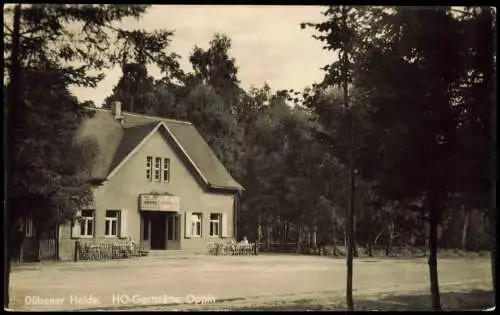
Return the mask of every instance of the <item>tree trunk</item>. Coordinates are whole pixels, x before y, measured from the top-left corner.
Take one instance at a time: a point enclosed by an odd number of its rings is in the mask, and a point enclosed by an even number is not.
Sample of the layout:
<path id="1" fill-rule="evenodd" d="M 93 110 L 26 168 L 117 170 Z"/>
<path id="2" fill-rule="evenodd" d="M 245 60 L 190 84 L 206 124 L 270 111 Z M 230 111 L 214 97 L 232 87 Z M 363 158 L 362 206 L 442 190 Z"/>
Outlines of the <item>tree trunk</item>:
<path id="1" fill-rule="evenodd" d="M 372 226 L 374 222 L 373 221 L 370 216 L 370 226 L 368 230 L 367 240 L 366 247 L 366 253 L 369 257 L 373 257 L 372 249 L 373 233 L 374 232 Z M 375 207 L 373 207 L 372 210 L 372 214 L 376 213 L 375 212 Z"/>
<path id="2" fill-rule="evenodd" d="M 297 226 L 298 226 L 297 231 L 297 242 L 296 247 L 297 245 L 296 252 L 299 253 L 300 251 L 302 239 L 302 227 L 300 225 L 300 221 Z"/>
<path id="3" fill-rule="evenodd" d="M 307 239 L 306 243 L 307 245 L 307 246 L 308 251 L 311 247 L 312 237 L 312 232 L 310 228 L 308 228 L 307 231 L 306 235 Z"/>
<path id="4" fill-rule="evenodd" d="M 376 244 L 377 246 L 378 240 L 383 233 L 384 231 L 384 229 L 382 229 L 375 238 L 373 242 L 375 246 Z"/>
<path id="5" fill-rule="evenodd" d="M 355 239 L 353 241 L 353 257 L 356 258 L 359 256 L 357 243 Z"/>
<path id="6" fill-rule="evenodd" d="M 316 224 L 314 224 L 312 234 L 312 245 L 313 249 L 315 249 L 316 251 L 317 245 L 317 231 L 318 229 Z"/>
<path id="7" fill-rule="evenodd" d="M 350 153 L 349 164 L 349 198 L 348 205 L 347 228 L 347 257 L 346 261 L 347 265 L 347 274 L 346 297 L 348 310 L 352 311 L 354 308 L 352 292 L 353 282 L 353 265 L 354 243 L 354 202 L 355 188 L 354 167 L 352 143 L 352 130 L 350 130 L 351 137 L 351 143 L 349 146 Z M 352 129 L 352 117 L 350 120 L 350 129 Z"/>
<path id="8" fill-rule="evenodd" d="M 257 243 L 259 248 L 262 240 L 262 229 L 261 220 L 261 216 L 262 215 L 258 214 L 257 223 Z"/>
<path id="9" fill-rule="evenodd" d="M 283 243 L 286 244 L 287 242 L 287 222 L 285 219 L 283 222 Z"/>
<path id="10" fill-rule="evenodd" d="M 342 69 L 341 73 L 342 77 L 342 84 L 344 107 L 347 111 L 348 119 L 348 139 L 349 143 L 348 147 L 349 171 L 349 182 L 347 218 L 346 222 L 347 236 L 347 256 L 346 260 L 347 268 L 346 303 L 349 311 L 354 310 L 352 291 L 353 273 L 353 258 L 354 236 L 353 226 L 354 222 L 354 205 L 355 183 L 354 164 L 353 121 L 353 115 L 352 108 L 349 107 L 349 95 L 348 91 L 349 75 L 349 59 L 350 50 L 347 42 L 344 42 L 341 49 L 342 57 Z M 347 21 L 348 9 L 346 6 L 342 6 L 342 31 L 346 33 L 349 32 Z"/>
<path id="11" fill-rule="evenodd" d="M 13 232 L 10 225 L 12 218 L 10 214 L 13 209 L 10 209 L 12 199 L 10 195 L 10 190 L 13 180 L 13 176 L 12 172 L 13 168 L 13 161 L 12 156 L 14 152 L 13 136 L 13 122 L 15 115 L 13 112 L 18 110 L 20 98 L 20 79 L 21 67 L 19 58 L 20 48 L 20 34 L 21 12 L 21 4 L 17 4 L 14 9 L 11 60 L 9 98 L 7 102 L 7 114 L 4 116 L 7 121 L 4 125 L 6 137 L 4 136 L 6 152 L 6 176 L 7 184 L 5 188 L 5 197 L 7 201 L 7 205 L 4 210 L 4 216 L 6 228 L 4 228 L 4 259 L 5 263 L 4 270 L 4 307 L 8 309 L 9 305 L 10 272 L 11 268 L 11 251 L 9 241 L 12 237 L 11 232 Z"/>
<path id="12" fill-rule="evenodd" d="M 352 294 L 353 280 L 353 264 L 354 242 L 353 224 L 354 218 L 354 191 L 355 187 L 354 178 L 354 167 L 352 159 L 350 157 L 349 188 L 350 186 L 348 214 L 347 231 L 347 276 L 346 297 L 348 310 L 353 311 L 354 309 L 353 298 Z"/>
<path id="13" fill-rule="evenodd" d="M 470 213 L 470 212 L 467 207 L 463 207 L 464 211 L 464 223 L 462 231 L 462 248 L 463 250 L 467 250 L 467 232 L 469 223 Z"/>
<path id="14" fill-rule="evenodd" d="M 437 199 L 436 192 L 432 191 L 431 190 L 430 195 L 429 209 L 430 213 L 429 219 L 430 223 L 429 230 L 429 257 L 428 262 L 429 268 L 430 282 L 431 292 L 432 310 L 441 310 L 440 296 L 439 287 L 438 277 L 437 262 L 437 248 L 438 234 L 437 236 L 440 211 L 440 207 L 439 203 Z"/>
<path id="15" fill-rule="evenodd" d="M 291 242 L 293 238 L 291 237 L 290 232 L 293 228 L 293 223 L 289 221 L 287 221 L 287 242 Z"/>
<path id="16" fill-rule="evenodd" d="M 372 236 L 373 232 L 371 230 L 368 235 L 367 249 L 367 253 L 369 257 L 373 257 L 372 244 L 372 240 L 373 234 Z"/>
<path id="17" fill-rule="evenodd" d="M 390 255 L 392 251 L 392 247 L 394 235 L 394 225 L 391 221 L 391 224 L 389 228 L 389 236 L 387 245 L 386 250 L 386 256 L 390 256 Z"/>
<path id="18" fill-rule="evenodd" d="M 336 245 L 337 237 L 337 224 L 335 216 L 334 216 L 332 236 L 333 236 L 333 256 L 337 256 L 337 249 Z"/>
<path id="19" fill-rule="evenodd" d="M 386 248 L 386 250 L 385 254 L 387 257 L 390 256 L 392 249 L 392 235 L 390 235 Z"/>
<path id="20" fill-rule="evenodd" d="M 488 83 L 491 88 L 490 98 L 492 109 L 490 124 L 491 138 L 491 168 L 490 172 L 491 176 L 490 180 L 491 184 L 491 205 L 489 210 L 490 216 L 491 253 L 491 265 L 493 292 L 496 293 L 496 209 L 496 174 L 497 170 L 496 163 L 496 152 L 497 146 L 496 142 L 497 132 L 497 111 L 496 70 L 495 64 L 496 56 L 495 57 L 497 32 L 493 9 L 491 9 L 490 13 L 493 37 L 491 37 L 495 42 L 494 48 L 491 53 L 490 62 L 490 71 Z"/>
<path id="21" fill-rule="evenodd" d="M 286 241 L 286 222 L 283 218 L 281 222 L 281 223 L 280 240 L 282 245 L 284 245 Z"/>
<path id="22" fill-rule="evenodd" d="M 344 250 L 346 257 L 347 255 L 348 245 L 347 232 L 345 228 L 344 228 L 343 232 L 344 238 Z"/>
<path id="23" fill-rule="evenodd" d="M 358 246 L 355 235 L 356 235 L 356 218 L 354 215 L 353 230 L 353 257 L 358 257 Z"/>
<path id="24" fill-rule="evenodd" d="M 268 217 L 266 217 L 266 228 L 265 233 L 266 231 L 265 245 L 266 251 L 269 252 L 270 248 L 271 229 L 270 222 L 270 218 Z"/>

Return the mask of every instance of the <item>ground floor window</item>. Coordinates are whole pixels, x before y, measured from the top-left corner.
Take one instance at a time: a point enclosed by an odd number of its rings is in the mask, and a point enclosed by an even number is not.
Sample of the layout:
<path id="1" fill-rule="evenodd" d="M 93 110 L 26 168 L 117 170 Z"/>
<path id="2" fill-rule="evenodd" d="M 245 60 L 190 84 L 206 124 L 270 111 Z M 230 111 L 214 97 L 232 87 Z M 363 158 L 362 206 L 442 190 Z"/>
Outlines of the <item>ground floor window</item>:
<path id="1" fill-rule="evenodd" d="M 81 211 L 80 232 L 80 236 L 87 237 L 92 237 L 94 234 L 94 219 L 95 211 L 93 210 L 83 210 Z"/>
<path id="2" fill-rule="evenodd" d="M 168 236 L 167 240 L 172 241 L 178 240 L 179 230 L 179 216 L 175 215 L 173 215 L 167 217 L 167 221 L 168 225 L 167 226 Z"/>
<path id="3" fill-rule="evenodd" d="M 210 236 L 213 237 L 217 237 L 221 235 L 221 231 L 220 227 L 221 223 L 221 219 L 222 215 L 219 213 L 211 213 L 210 216 Z"/>
<path id="4" fill-rule="evenodd" d="M 200 213 L 193 213 L 192 216 L 191 222 L 192 224 L 191 229 L 192 227 L 191 236 L 200 237 L 202 234 L 202 214 Z"/>
<path id="5" fill-rule="evenodd" d="M 34 229 L 34 223 L 32 218 L 27 218 L 25 221 L 24 228 L 26 238 L 27 237 L 33 237 L 35 236 Z"/>
<path id="6" fill-rule="evenodd" d="M 120 217 L 119 215 L 119 211 L 115 210 L 108 210 L 106 211 L 105 232 L 105 236 L 110 237 L 118 237 L 119 229 L 119 221 Z"/>

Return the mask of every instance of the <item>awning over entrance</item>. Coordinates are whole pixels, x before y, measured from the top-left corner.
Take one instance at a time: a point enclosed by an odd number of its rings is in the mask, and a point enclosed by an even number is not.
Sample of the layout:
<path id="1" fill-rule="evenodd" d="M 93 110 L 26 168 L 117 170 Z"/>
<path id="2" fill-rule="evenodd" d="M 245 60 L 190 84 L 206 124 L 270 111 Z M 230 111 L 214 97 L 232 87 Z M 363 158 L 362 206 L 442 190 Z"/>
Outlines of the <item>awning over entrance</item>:
<path id="1" fill-rule="evenodd" d="M 178 196 L 164 195 L 142 194 L 144 195 L 140 195 L 140 211 L 170 211 L 179 212 L 180 208 L 180 199 Z"/>

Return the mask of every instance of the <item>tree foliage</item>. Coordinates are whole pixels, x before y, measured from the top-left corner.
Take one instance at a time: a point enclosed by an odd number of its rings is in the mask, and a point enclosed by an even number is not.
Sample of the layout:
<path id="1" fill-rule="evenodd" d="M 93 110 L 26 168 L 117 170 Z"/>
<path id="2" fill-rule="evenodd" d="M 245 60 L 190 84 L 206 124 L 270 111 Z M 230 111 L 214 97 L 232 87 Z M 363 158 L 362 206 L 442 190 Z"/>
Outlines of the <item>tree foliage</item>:
<path id="1" fill-rule="evenodd" d="M 9 178 L 9 221 L 12 238 L 23 218 L 32 217 L 38 219 L 40 232 L 73 217 L 77 209 L 92 202 L 91 188 L 88 182 L 88 169 L 96 149 L 94 143 L 75 143 L 76 131 L 87 114 L 84 108 L 68 90 L 69 85 L 78 85 L 94 87 L 103 76 L 102 70 L 120 61 L 120 52 L 110 49 L 113 39 L 135 41 L 142 45 L 149 38 L 159 41 L 158 46 L 144 48 L 154 55 L 154 50 L 166 44 L 157 38 L 168 36 L 141 32 L 136 33 L 115 28 L 114 24 L 127 17 L 140 17 L 148 6 L 94 5 L 59 5 L 35 4 L 31 5 L 15 5 L 19 11 L 19 29 L 17 33 L 7 20 L 12 19 L 13 8 L 5 8 L 6 22 L 4 26 L 4 56 L 7 61 L 4 66 L 9 84 L 15 81 L 10 97 L 6 98 L 8 123 L 7 133 L 11 135 L 9 154 L 10 169 Z"/>
<path id="2" fill-rule="evenodd" d="M 158 105 L 158 101 L 155 94 L 155 81 L 153 77 L 148 75 L 146 64 L 132 63 L 127 63 L 122 68 L 123 75 L 113 90 L 113 94 L 105 99 L 103 106 L 105 108 L 111 108 L 114 102 L 120 102 L 123 106 L 123 110 L 133 112 L 145 114 L 154 112 Z"/>
<path id="3" fill-rule="evenodd" d="M 331 8 L 324 14 L 334 16 L 324 23 L 312 24 L 322 35 L 316 38 L 328 42 L 326 49 L 340 49 L 342 43 L 350 43 L 352 59 L 348 59 L 352 72 L 348 74 L 354 96 L 358 95 L 357 104 L 368 104 L 359 108 L 367 109 L 361 123 L 361 145 L 357 159 L 357 166 L 364 178 L 375 184 L 376 191 L 386 200 L 406 204 L 423 201 L 430 221 L 429 242 L 431 251 L 429 260 L 433 308 L 440 309 L 436 256 L 438 239 L 438 224 L 444 225 L 441 214 L 450 198 L 459 198 L 468 205 L 487 204 L 490 188 L 487 174 L 491 163 L 487 163 L 490 141 L 488 116 L 490 108 L 487 96 L 492 90 L 488 80 L 493 72 L 492 65 L 492 14 L 488 9 L 466 9 L 467 17 L 456 15 L 450 7 L 418 9 L 395 7 L 390 8 L 349 8 L 351 25 L 355 32 L 344 32 L 338 27 L 341 16 L 337 12 L 341 8 Z M 326 111 L 316 93 L 307 99 L 323 119 L 325 125 L 336 116 Z M 323 84 L 334 84 L 341 73 L 342 55 L 340 60 L 325 68 L 327 72 Z M 344 134 L 339 123 L 333 123 L 336 134 Z M 342 147 L 336 152 L 342 156 Z M 477 144 L 472 147 L 471 139 Z M 477 167 L 482 160 L 482 167 Z"/>

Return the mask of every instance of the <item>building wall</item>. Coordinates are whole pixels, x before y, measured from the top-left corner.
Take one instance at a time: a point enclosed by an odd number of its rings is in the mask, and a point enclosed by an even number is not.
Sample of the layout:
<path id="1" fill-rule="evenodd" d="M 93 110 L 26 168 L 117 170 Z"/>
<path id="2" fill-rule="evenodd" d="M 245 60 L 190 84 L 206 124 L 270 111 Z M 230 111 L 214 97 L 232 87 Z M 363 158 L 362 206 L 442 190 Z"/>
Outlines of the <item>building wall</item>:
<path id="1" fill-rule="evenodd" d="M 139 195 L 151 193 L 169 193 L 180 197 L 181 216 L 180 221 L 180 231 L 181 249 L 193 252 L 206 252 L 206 242 L 209 238 L 209 217 L 211 212 L 220 213 L 227 216 L 227 236 L 232 238 L 234 226 L 233 202 L 234 194 L 207 193 L 187 168 L 180 157 L 167 142 L 161 130 L 151 136 L 142 146 L 110 179 L 101 186 L 94 188 L 95 203 L 96 205 L 95 238 L 104 238 L 106 210 L 118 210 L 127 209 L 127 236 L 140 243 L 141 229 L 141 218 L 139 208 Z M 146 156 L 160 157 L 170 159 L 170 182 L 155 182 L 146 179 Z M 202 237 L 197 239 L 193 238 L 185 238 L 185 216 L 187 212 L 203 212 L 202 226 Z M 67 226 L 62 226 L 61 231 L 60 259 L 73 257 L 75 240 L 71 238 L 71 228 Z"/>
<path id="2" fill-rule="evenodd" d="M 225 195 L 219 194 L 201 193 L 201 207 L 187 208 L 189 212 L 202 212 L 202 233 L 201 237 L 186 237 L 185 230 L 185 212 L 182 216 L 181 229 L 181 248 L 187 251 L 195 253 L 206 253 L 207 247 L 207 242 L 214 238 L 209 236 L 210 226 L 210 213 L 222 213 L 223 216 L 227 216 L 227 237 L 233 237 L 234 233 L 234 213 L 233 209 L 234 201 L 234 195 Z"/>

